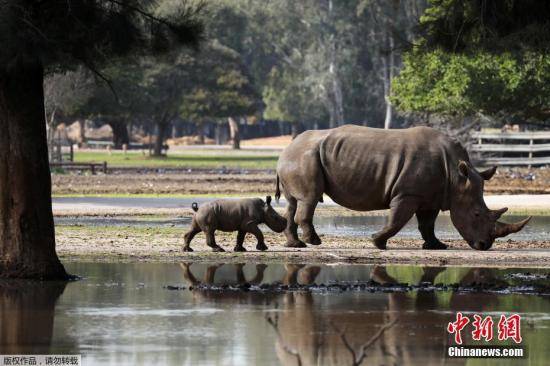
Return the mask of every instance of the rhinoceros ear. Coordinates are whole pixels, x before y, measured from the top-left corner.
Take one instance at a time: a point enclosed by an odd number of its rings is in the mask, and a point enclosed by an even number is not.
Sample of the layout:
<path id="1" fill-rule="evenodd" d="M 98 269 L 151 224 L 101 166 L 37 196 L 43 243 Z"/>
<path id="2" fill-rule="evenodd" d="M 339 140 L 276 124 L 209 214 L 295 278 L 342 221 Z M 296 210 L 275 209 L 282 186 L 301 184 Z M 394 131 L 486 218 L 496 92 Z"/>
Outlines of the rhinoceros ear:
<path id="1" fill-rule="evenodd" d="M 484 180 L 489 180 L 492 178 L 496 171 L 497 167 L 495 166 L 493 167 L 483 171 L 480 171 L 479 173 Z"/>
<path id="2" fill-rule="evenodd" d="M 267 205 L 270 205 L 271 201 L 271 196 L 266 196 L 266 201 Z"/>
<path id="3" fill-rule="evenodd" d="M 468 177 L 470 168 L 469 168 L 468 164 L 464 161 L 460 160 L 458 166 L 459 173 L 464 177 L 466 178 Z"/>

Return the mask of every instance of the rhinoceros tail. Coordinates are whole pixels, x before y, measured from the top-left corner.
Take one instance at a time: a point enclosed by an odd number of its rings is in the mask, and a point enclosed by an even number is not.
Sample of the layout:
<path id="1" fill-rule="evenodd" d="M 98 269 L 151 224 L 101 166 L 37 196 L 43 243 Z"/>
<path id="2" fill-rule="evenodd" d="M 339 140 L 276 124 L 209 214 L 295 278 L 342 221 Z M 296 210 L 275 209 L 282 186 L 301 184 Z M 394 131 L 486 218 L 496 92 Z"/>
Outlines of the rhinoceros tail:
<path id="1" fill-rule="evenodd" d="M 197 212 L 198 210 L 198 206 L 197 202 L 193 202 L 191 205 L 191 207 L 193 210 L 193 211 Z"/>
<path id="2" fill-rule="evenodd" d="M 281 197 L 280 186 L 280 180 L 278 174 L 276 176 L 276 184 L 275 199 L 277 203 L 279 203 L 280 195 Z"/>

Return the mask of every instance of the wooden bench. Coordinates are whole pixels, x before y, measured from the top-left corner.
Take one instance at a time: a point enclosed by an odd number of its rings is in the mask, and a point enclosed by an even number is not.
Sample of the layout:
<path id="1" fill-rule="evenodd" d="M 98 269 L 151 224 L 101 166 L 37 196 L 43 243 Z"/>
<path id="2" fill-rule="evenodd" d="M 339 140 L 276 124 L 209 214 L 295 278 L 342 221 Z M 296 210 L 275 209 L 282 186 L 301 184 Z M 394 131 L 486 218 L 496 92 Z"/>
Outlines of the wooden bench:
<path id="1" fill-rule="evenodd" d="M 89 163 L 67 162 L 51 162 L 49 167 L 56 167 L 72 169 L 81 169 L 79 170 L 88 169 L 91 171 L 92 175 L 96 174 L 97 169 L 101 170 L 105 175 L 107 172 L 107 162 L 97 163 Z"/>

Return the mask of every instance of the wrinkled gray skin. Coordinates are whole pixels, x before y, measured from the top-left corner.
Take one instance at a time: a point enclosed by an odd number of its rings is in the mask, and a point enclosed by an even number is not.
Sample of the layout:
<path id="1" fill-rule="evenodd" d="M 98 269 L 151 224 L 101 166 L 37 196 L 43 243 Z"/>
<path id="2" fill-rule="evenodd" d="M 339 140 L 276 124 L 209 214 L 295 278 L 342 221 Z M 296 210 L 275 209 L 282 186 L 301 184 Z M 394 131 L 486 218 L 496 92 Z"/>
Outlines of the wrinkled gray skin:
<path id="1" fill-rule="evenodd" d="M 192 251 L 190 244 L 195 235 L 201 231 L 206 235 L 206 240 L 207 244 L 214 251 L 219 251 L 223 253 L 224 249 L 218 246 L 215 241 L 215 231 L 218 230 L 229 232 L 234 231 L 238 231 L 237 240 L 234 251 L 246 251 L 243 244 L 246 233 L 252 233 L 257 239 L 257 244 L 256 248 L 259 250 L 267 250 L 262 233 L 258 227 L 259 224 L 264 223 L 272 230 L 279 233 L 285 229 L 286 225 L 286 219 L 278 214 L 271 206 L 271 196 L 266 196 L 266 202 L 258 198 L 233 200 L 218 200 L 202 205 L 199 209 L 195 202 L 192 207 L 196 212 L 193 217 L 190 230 L 184 235 L 184 251 Z"/>
<path id="2" fill-rule="evenodd" d="M 504 236 L 522 229 L 529 219 L 515 224 L 506 224 L 496 221 L 507 209 L 489 210 L 483 199 L 484 180 L 491 179 L 497 167 L 481 172 L 476 171 L 471 165 L 467 152 L 459 143 L 438 131 L 427 127 L 420 127 L 398 130 L 385 130 L 349 125 L 334 129 L 307 131 L 298 136 L 283 152 L 278 161 L 276 198 L 280 197 L 279 180 L 288 203 L 286 215 L 287 225 L 285 232 L 288 247 L 306 247 L 297 234 L 297 224 L 302 228 L 304 242 L 315 245 L 322 243 L 312 224 L 313 215 L 317 204 L 325 194 L 344 207 L 360 211 L 390 209 L 387 225 L 373 236 L 373 242 L 379 249 L 385 249 L 387 240 L 394 235 L 416 214 L 419 230 L 424 240 L 423 249 L 444 249 L 448 247 L 439 241 L 434 234 L 434 223 L 440 210 L 450 210 L 452 222 L 462 236 L 473 249 L 486 250 L 490 248 L 495 238 Z"/>

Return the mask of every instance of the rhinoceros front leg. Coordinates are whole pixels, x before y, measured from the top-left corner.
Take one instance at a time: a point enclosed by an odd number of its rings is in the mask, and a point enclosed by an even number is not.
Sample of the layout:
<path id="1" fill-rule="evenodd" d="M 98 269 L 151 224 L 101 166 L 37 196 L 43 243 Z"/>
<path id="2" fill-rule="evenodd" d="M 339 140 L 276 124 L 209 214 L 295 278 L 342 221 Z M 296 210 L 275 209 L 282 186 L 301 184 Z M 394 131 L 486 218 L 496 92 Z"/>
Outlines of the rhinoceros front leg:
<path id="1" fill-rule="evenodd" d="M 297 206 L 297 210 L 295 216 L 295 220 L 297 224 L 301 227 L 303 234 L 303 241 L 310 244 L 315 245 L 321 245 L 321 240 L 316 232 L 312 223 L 313 219 L 314 212 L 318 201 L 314 201 L 313 203 L 304 201 L 298 201 Z"/>
<path id="2" fill-rule="evenodd" d="M 411 219 L 415 212 L 418 205 L 414 198 L 395 198 L 390 205 L 390 211 L 387 225 L 380 231 L 374 234 L 372 237 L 374 244 L 378 249 L 386 249 L 387 240 L 392 237 Z"/>
<path id="3" fill-rule="evenodd" d="M 263 234 L 257 226 L 258 225 L 251 224 L 247 226 L 247 232 L 249 232 L 255 236 L 257 240 L 257 244 L 256 249 L 259 250 L 264 251 L 268 249 L 268 248 L 265 243 Z"/>
<path id="4" fill-rule="evenodd" d="M 436 238 L 434 230 L 435 222 L 439 212 L 439 210 L 418 210 L 416 214 L 418 222 L 418 227 L 422 237 L 425 241 L 422 247 L 424 249 L 436 249 L 434 250 L 443 249 L 447 249 L 447 245 L 443 243 Z"/>
<path id="5" fill-rule="evenodd" d="M 287 247 L 291 247 L 300 248 L 307 247 L 305 243 L 299 240 L 297 229 L 297 225 L 295 221 L 295 216 L 297 209 L 297 201 L 295 198 L 285 195 L 287 202 L 287 207 L 285 217 L 287 220 L 287 225 L 284 231 L 287 241 L 285 245 Z"/>
<path id="6" fill-rule="evenodd" d="M 245 252 L 246 250 L 243 245 L 245 237 L 246 232 L 242 230 L 239 230 L 237 236 L 236 247 L 235 245 L 234 251 L 237 252 Z"/>

